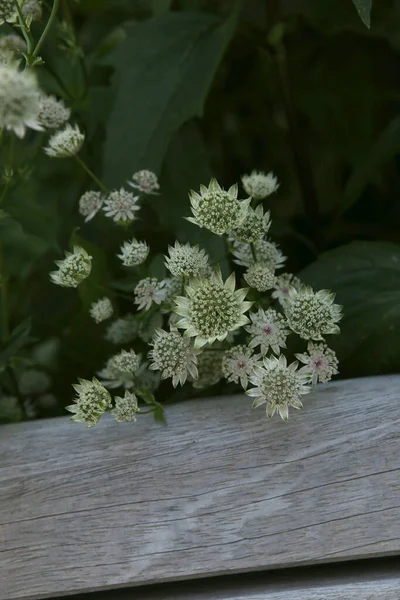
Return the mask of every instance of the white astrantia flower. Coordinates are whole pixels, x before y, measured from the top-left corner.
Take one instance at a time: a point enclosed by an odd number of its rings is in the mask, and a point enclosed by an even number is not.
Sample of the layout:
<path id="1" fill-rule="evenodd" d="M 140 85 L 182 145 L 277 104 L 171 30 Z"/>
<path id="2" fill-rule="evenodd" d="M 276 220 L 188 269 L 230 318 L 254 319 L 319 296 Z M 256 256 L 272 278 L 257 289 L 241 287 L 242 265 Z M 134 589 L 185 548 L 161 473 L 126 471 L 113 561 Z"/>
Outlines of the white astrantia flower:
<path id="1" fill-rule="evenodd" d="M 205 251 L 197 246 L 191 246 L 189 243 L 185 244 L 180 244 L 177 240 L 174 246 L 169 246 L 168 251 L 170 256 L 165 256 L 165 264 L 166 266 L 174 277 L 179 277 L 183 276 L 192 277 L 199 277 L 205 274 L 209 265 L 208 260 L 208 256 Z"/>
<path id="2" fill-rule="evenodd" d="M 51 95 L 46 96 L 42 96 L 40 100 L 40 106 L 38 116 L 39 123 L 46 129 L 57 129 L 63 125 L 70 117 L 71 112 L 69 108 L 65 107 L 64 102 Z"/>
<path id="3" fill-rule="evenodd" d="M 79 153 L 85 139 L 85 135 L 79 129 L 78 125 L 73 125 L 67 124 L 64 128 L 58 131 L 51 136 L 46 147 L 45 146 L 44 151 L 48 156 L 56 158 L 64 158 L 71 157 Z"/>
<path id="4" fill-rule="evenodd" d="M 145 262 L 148 256 L 150 249 L 146 242 L 136 240 L 134 237 L 131 241 L 125 241 L 120 249 L 121 254 L 117 255 L 118 258 L 120 258 L 124 266 L 128 267 L 132 267 L 137 266 Z"/>
<path id="5" fill-rule="evenodd" d="M 130 392 L 126 389 L 124 397 L 114 397 L 115 404 L 114 408 L 110 412 L 114 417 L 115 421 L 120 422 L 132 422 L 136 421 L 136 414 L 140 412 L 137 398 L 134 393 Z"/>
<path id="6" fill-rule="evenodd" d="M 79 384 L 73 386 L 78 396 L 74 400 L 75 404 L 66 407 L 66 409 L 74 414 L 71 420 L 77 422 L 83 422 L 87 423 L 89 427 L 94 426 L 99 420 L 106 410 L 111 407 L 111 396 L 105 387 L 95 378 L 91 381 L 79 379 Z"/>
<path id="7" fill-rule="evenodd" d="M 16 22 L 18 18 L 18 15 L 14 0 L 0 0 L 0 25 L 6 22 Z"/>
<path id="8" fill-rule="evenodd" d="M 219 350 L 215 350 L 206 348 L 197 358 L 198 362 L 197 366 L 198 370 L 198 377 L 193 382 L 193 387 L 197 389 L 201 389 L 209 387 L 216 384 L 223 378 L 222 366 L 223 352 Z"/>
<path id="9" fill-rule="evenodd" d="M 307 348 L 307 354 L 295 354 L 296 358 L 306 365 L 300 369 L 300 372 L 307 374 L 312 385 L 315 386 L 318 381 L 325 383 L 331 380 L 332 376 L 338 374 L 338 360 L 335 352 L 324 343 L 316 344 L 310 341 Z"/>
<path id="10" fill-rule="evenodd" d="M 236 241 L 249 243 L 250 242 L 255 242 L 265 237 L 268 233 L 271 223 L 269 210 L 264 215 L 264 210 L 261 204 L 254 209 L 249 206 L 244 219 L 241 223 L 230 232 L 232 239 Z"/>
<path id="11" fill-rule="evenodd" d="M 19 54 L 23 52 L 26 52 L 27 48 L 26 42 L 20 35 L 16 34 L 9 34 L 7 35 L 3 35 L 0 39 L 0 52 L 9 51 L 13 53 Z"/>
<path id="12" fill-rule="evenodd" d="M 224 284 L 220 270 L 215 270 L 210 277 L 205 278 L 192 279 L 185 289 L 186 297 L 178 296 L 175 300 L 176 306 L 173 310 L 183 318 L 177 322 L 177 327 L 185 330 L 185 335 L 189 337 L 195 337 L 194 348 L 199 348 L 207 344 L 211 344 L 217 340 L 222 341 L 226 338 L 228 333 L 235 330 L 248 323 L 249 319 L 244 314 L 252 306 L 251 302 L 244 301 L 249 289 L 240 289 L 235 291 L 235 276 L 233 272 Z"/>
<path id="13" fill-rule="evenodd" d="M 231 186 L 228 191 L 223 190 L 215 179 L 212 179 L 208 188 L 202 184 L 200 187 L 200 194 L 192 190 L 189 195 L 193 216 L 186 219 L 197 225 L 208 229 L 219 236 L 229 232 L 240 224 L 244 219 L 250 203 L 250 199 L 242 200 L 238 200 L 238 185 Z"/>
<path id="14" fill-rule="evenodd" d="M 127 372 L 121 371 L 115 368 L 112 363 L 112 358 L 110 358 L 103 369 L 97 372 L 97 374 L 101 379 L 101 383 L 108 389 L 114 389 L 119 388 L 130 389 L 134 386 L 135 378 L 133 374 Z"/>
<path id="15" fill-rule="evenodd" d="M 228 382 L 240 383 L 244 390 L 247 389 L 249 378 L 254 372 L 254 368 L 261 365 L 260 357 L 254 354 L 252 349 L 244 345 L 238 345 L 232 347 L 223 354 L 222 367 L 222 371 L 224 376 Z"/>
<path id="16" fill-rule="evenodd" d="M 286 348 L 286 340 L 290 332 L 284 317 L 273 309 L 264 310 L 260 308 L 256 313 L 250 313 L 251 324 L 244 329 L 252 336 L 248 347 L 254 348 L 260 345 L 261 353 L 266 354 L 270 347 L 275 354 L 279 355 L 282 348 Z"/>
<path id="17" fill-rule="evenodd" d="M 257 262 L 249 266 L 244 276 L 246 282 L 251 288 L 255 289 L 260 292 L 264 292 L 268 290 L 272 289 L 276 281 L 276 277 L 273 270 L 270 269 L 270 263 Z"/>
<path id="18" fill-rule="evenodd" d="M 106 216 L 112 218 L 116 222 L 129 222 L 133 221 L 135 217 L 134 212 L 140 209 L 139 205 L 137 203 L 139 196 L 135 196 L 130 192 L 121 187 L 120 191 L 116 190 L 110 193 L 106 199 L 103 209 Z"/>
<path id="19" fill-rule="evenodd" d="M 328 290 L 321 290 L 315 293 L 310 286 L 302 286 L 298 291 L 292 286 L 289 291 L 289 297 L 284 309 L 287 321 L 290 328 L 304 339 L 317 341 L 324 340 L 323 336 L 329 334 L 335 334 L 340 332 L 340 328 L 337 324 L 342 317 L 341 306 L 334 304 L 335 295 Z"/>
<path id="20" fill-rule="evenodd" d="M 34 21 L 40 21 L 42 17 L 42 8 L 41 3 L 37 0 L 25 0 L 22 6 L 22 13 L 25 19 L 29 21 L 29 20 Z"/>
<path id="21" fill-rule="evenodd" d="M 92 264 L 92 258 L 81 246 L 74 246 L 73 253 L 66 251 L 66 258 L 63 260 L 58 260 L 54 262 L 60 269 L 49 274 L 52 282 L 63 287 L 69 287 L 76 288 L 85 279 L 90 275 Z"/>
<path id="22" fill-rule="evenodd" d="M 270 266 L 271 271 L 272 270 L 283 268 L 285 262 L 287 257 L 283 255 L 277 244 L 273 243 L 268 240 L 259 240 L 253 243 L 257 261 L 263 262 Z M 233 241 L 232 252 L 235 258 L 234 262 L 239 265 L 248 267 L 255 262 L 250 244 Z"/>
<path id="23" fill-rule="evenodd" d="M 159 281 L 155 278 L 148 277 L 139 281 L 134 290 L 135 299 L 134 303 L 138 305 L 138 310 L 149 310 L 153 302 L 160 305 L 166 298 L 165 281 Z"/>
<path id="24" fill-rule="evenodd" d="M 104 338 L 116 345 L 130 344 L 137 336 L 138 330 L 138 325 L 136 320 L 132 314 L 128 314 L 121 318 L 117 319 L 110 324 L 107 329 Z"/>
<path id="25" fill-rule="evenodd" d="M 91 190 L 84 193 L 81 197 L 79 201 L 79 213 L 85 217 L 85 222 L 90 221 L 98 213 L 102 206 L 104 201 L 104 197 L 102 193 L 94 190 Z"/>
<path id="26" fill-rule="evenodd" d="M 153 347 L 148 356 L 151 360 L 150 369 L 161 371 L 161 379 L 172 378 L 173 387 L 185 384 L 188 374 L 195 380 L 198 374 L 197 369 L 197 356 L 200 352 L 194 349 L 189 339 L 184 337 L 176 330 L 167 331 L 159 329 L 155 332 L 152 344 Z"/>
<path id="27" fill-rule="evenodd" d="M 141 363 L 141 355 L 137 354 L 132 348 L 128 351 L 124 350 L 114 356 L 110 360 L 110 366 L 115 369 L 121 372 L 126 373 L 135 374 L 139 370 Z"/>
<path id="28" fill-rule="evenodd" d="M 251 174 L 242 176 L 242 181 L 243 187 L 246 193 L 256 200 L 262 200 L 278 190 L 279 184 L 276 176 L 271 172 L 267 174 L 254 170 L 253 170 Z"/>
<path id="29" fill-rule="evenodd" d="M 11 62 L 7 64 L 0 64 L 0 130 L 5 129 L 14 132 L 18 137 L 23 138 L 27 128 L 29 128 L 40 131 L 44 128 L 37 121 L 39 111 L 40 93 L 36 77 L 32 69 L 23 71 L 19 71 L 17 63 Z"/>
<path id="30" fill-rule="evenodd" d="M 103 297 L 92 304 L 89 312 L 91 317 L 98 323 L 102 322 L 112 317 L 114 311 L 113 306 L 111 300 L 107 297 Z"/>
<path id="31" fill-rule="evenodd" d="M 151 195 L 157 195 L 160 187 L 158 181 L 156 174 L 149 170 L 141 170 L 132 174 L 132 180 L 127 182 L 131 187 L 139 190 L 140 192 Z"/>
<path id="32" fill-rule="evenodd" d="M 266 414 L 271 419 L 276 411 L 283 420 L 287 420 L 289 415 L 289 406 L 298 409 L 302 408 L 301 396 L 310 392 L 312 388 L 307 383 L 309 378 L 297 369 L 298 365 L 296 361 L 287 366 L 287 360 L 283 354 L 278 357 L 264 358 L 263 367 L 255 367 L 254 373 L 250 378 L 250 382 L 257 387 L 249 389 L 246 393 L 251 397 L 254 397 L 253 408 L 266 404 Z"/>
<path id="33" fill-rule="evenodd" d="M 28 369 L 20 374 L 18 378 L 18 386 L 19 390 L 22 395 L 35 395 L 40 394 L 48 390 L 51 384 L 51 380 L 47 373 L 40 371 L 36 369 Z"/>
<path id="34" fill-rule="evenodd" d="M 286 306 L 285 305 L 289 297 L 289 291 L 291 286 L 298 290 L 302 284 L 299 278 L 290 273 L 283 273 L 277 277 L 274 286 L 273 285 L 274 290 L 271 295 L 273 299 L 277 299 L 282 306 Z"/>

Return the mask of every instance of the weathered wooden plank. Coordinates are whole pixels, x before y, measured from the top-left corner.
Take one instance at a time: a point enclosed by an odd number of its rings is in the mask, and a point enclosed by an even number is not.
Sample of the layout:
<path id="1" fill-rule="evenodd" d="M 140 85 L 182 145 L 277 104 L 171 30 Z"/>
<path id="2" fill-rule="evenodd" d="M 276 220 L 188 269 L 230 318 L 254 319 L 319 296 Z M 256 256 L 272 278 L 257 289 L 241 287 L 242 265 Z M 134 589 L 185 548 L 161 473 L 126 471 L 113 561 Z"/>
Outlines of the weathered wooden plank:
<path id="1" fill-rule="evenodd" d="M 0 560 L 1 600 L 34 599 L 87 591 L 149 583 L 381 555 L 400 553 L 400 392 L 400 375 L 336 382 L 321 389 L 307 399 L 307 410 L 294 413 L 287 424 L 279 420 L 265 421 L 261 410 L 250 411 L 250 399 L 241 397 L 200 400 L 169 407 L 167 427 L 157 426 L 147 417 L 132 425 L 119 425 L 107 419 L 91 430 L 60 419 L 6 426 L 0 428 Z"/>

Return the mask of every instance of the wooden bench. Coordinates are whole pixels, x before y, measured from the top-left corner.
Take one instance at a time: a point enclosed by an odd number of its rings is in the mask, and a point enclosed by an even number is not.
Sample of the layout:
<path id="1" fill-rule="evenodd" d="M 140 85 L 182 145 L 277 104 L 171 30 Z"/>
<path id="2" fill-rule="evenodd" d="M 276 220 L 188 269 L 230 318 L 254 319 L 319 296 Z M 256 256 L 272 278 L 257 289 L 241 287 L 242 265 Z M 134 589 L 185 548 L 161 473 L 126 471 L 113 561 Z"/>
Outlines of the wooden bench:
<path id="1" fill-rule="evenodd" d="M 93 430 L 71 423 L 68 417 L 1 426 L 0 436 L 0 600 L 34 600 L 102 590 L 104 598 L 264 600 L 400 600 L 400 534 L 400 376 L 385 376 L 332 382 L 305 399 L 305 411 L 292 411 L 289 422 L 266 419 L 262 409 L 251 410 L 251 400 L 244 396 L 203 399 L 170 406 L 166 410 L 168 426 L 156 425 L 149 415 L 132 424 L 118 424 L 106 417 Z M 388 560 L 311 569 L 305 566 L 388 556 Z M 105 590 L 146 586 L 118 593 Z"/>

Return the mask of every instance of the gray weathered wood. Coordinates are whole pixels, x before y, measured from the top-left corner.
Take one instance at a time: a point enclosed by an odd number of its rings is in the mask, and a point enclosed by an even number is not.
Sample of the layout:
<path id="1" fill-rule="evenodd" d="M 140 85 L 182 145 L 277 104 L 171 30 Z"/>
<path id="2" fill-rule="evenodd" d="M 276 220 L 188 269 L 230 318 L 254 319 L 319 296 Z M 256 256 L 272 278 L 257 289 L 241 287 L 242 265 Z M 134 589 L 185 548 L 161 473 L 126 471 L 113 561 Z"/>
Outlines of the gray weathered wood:
<path id="1" fill-rule="evenodd" d="M 106 419 L 90 431 L 63 418 L 0 427 L 0 600 L 35 599 L 79 592 L 230 573 L 400 553 L 400 375 L 334 382 L 307 398 L 304 412 L 294 411 L 288 423 L 265 420 L 262 409 L 251 411 L 249 398 L 239 397 L 200 400 L 169 407 L 167 427 L 155 425 L 150 418 L 142 418 L 135 424 L 116 424 Z"/>

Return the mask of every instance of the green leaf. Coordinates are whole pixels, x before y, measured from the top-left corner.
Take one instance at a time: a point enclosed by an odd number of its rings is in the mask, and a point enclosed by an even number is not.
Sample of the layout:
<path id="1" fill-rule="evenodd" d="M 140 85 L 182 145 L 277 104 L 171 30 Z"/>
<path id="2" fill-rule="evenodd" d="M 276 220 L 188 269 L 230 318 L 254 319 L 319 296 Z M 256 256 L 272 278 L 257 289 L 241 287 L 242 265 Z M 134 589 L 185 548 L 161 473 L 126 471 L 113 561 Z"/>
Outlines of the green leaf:
<path id="1" fill-rule="evenodd" d="M 370 28 L 370 15 L 372 7 L 372 0 L 352 0 L 360 17 L 363 22 L 367 28 Z"/>
<path id="2" fill-rule="evenodd" d="M 302 281 L 311 285 L 315 290 L 327 288 L 336 293 L 336 302 L 343 305 L 344 317 L 340 325 L 342 334 L 330 337 L 327 341 L 337 351 L 342 375 L 351 376 L 372 375 L 400 371 L 400 245 L 377 242 L 354 242 L 321 255 L 319 259 L 299 274 Z"/>
<path id="3" fill-rule="evenodd" d="M 367 148 L 363 157 L 359 162 L 350 177 L 346 185 L 343 195 L 343 200 L 340 209 L 340 213 L 344 212 L 352 206 L 360 197 L 365 188 L 382 165 L 390 159 L 400 152 L 400 116 L 393 119 L 382 133 L 378 140 Z"/>
<path id="4" fill-rule="evenodd" d="M 174 132 L 184 123 L 194 116 L 201 116 L 208 90 L 220 61 L 234 31 L 238 10 L 237 1 L 228 20 L 223 22 L 211 15 L 205 14 L 168 12 L 145 21 L 132 23 L 127 26 L 127 37 L 107 59 L 115 69 L 113 83 L 116 89 L 116 97 L 106 128 L 106 139 L 104 151 L 104 180 L 109 187 L 120 186 L 135 170 L 146 168 L 159 172 L 167 147 Z"/>
<path id="5" fill-rule="evenodd" d="M 20 349 L 28 343 L 30 339 L 29 337 L 31 329 L 31 319 L 29 318 L 20 323 L 12 332 L 9 338 L 4 343 L 0 349 L 0 371 L 5 368 L 10 360 L 18 351 Z"/>

